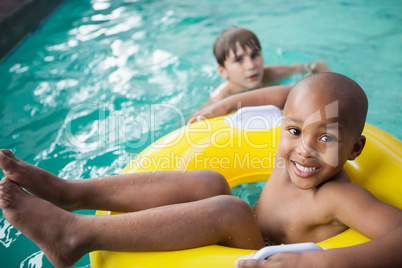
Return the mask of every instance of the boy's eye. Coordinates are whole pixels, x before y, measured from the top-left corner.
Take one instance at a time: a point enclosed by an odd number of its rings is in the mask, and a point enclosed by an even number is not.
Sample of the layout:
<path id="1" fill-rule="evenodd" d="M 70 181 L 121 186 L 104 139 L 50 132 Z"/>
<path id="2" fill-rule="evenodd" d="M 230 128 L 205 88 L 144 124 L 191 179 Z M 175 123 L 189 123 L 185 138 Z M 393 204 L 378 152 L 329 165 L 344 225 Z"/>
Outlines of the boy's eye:
<path id="1" fill-rule="evenodd" d="M 290 134 L 297 136 L 301 134 L 301 131 L 299 129 L 295 128 L 291 128 L 288 130 Z"/>
<path id="2" fill-rule="evenodd" d="M 235 57 L 235 62 L 241 62 L 243 59 L 244 58 L 238 57 L 236 59 Z"/>
<path id="3" fill-rule="evenodd" d="M 257 52 L 253 52 L 251 55 L 251 58 L 256 58 L 260 56 L 260 52 L 256 51 Z"/>
<path id="4" fill-rule="evenodd" d="M 320 140 L 326 142 L 330 142 L 337 141 L 337 138 L 335 136 L 329 135 L 325 135 L 321 137 Z"/>

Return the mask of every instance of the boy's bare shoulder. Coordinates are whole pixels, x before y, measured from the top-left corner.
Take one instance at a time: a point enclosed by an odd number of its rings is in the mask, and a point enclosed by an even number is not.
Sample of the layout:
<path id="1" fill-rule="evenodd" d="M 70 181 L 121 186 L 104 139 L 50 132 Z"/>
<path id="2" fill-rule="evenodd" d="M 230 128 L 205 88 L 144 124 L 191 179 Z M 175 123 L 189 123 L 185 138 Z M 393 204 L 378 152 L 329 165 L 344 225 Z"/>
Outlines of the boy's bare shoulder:
<path id="1" fill-rule="evenodd" d="M 353 195 L 359 192 L 370 193 L 366 189 L 359 185 L 355 184 L 351 182 L 350 178 L 344 169 L 341 172 L 331 179 L 322 184 L 317 190 L 317 195 L 335 200 L 339 198 L 343 200 L 349 195 Z"/>
<path id="2" fill-rule="evenodd" d="M 333 220 L 332 221 L 349 227 L 372 239 L 385 234 L 391 229 L 401 225 L 402 221 L 402 215 L 401 210 L 379 200 L 375 196 L 362 186 L 347 181 L 337 180 L 330 180 L 322 185 L 317 191 L 315 203 L 320 204 L 322 215 Z"/>
<path id="3" fill-rule="evenodd" d="M 320 203 L 324 205 L 330 214 L 337 218 L 342 218 L 350 212 L 355 211 L 359 211 L 364 209 L 368 209 L 374 203 L 379 202 L 368 190 L 361 186 L 353 183 L 351 181 L 345 170 L 342 170 L 338 177 L 332 179 L 326 182 L 317 189 L 316 197 Z"/>

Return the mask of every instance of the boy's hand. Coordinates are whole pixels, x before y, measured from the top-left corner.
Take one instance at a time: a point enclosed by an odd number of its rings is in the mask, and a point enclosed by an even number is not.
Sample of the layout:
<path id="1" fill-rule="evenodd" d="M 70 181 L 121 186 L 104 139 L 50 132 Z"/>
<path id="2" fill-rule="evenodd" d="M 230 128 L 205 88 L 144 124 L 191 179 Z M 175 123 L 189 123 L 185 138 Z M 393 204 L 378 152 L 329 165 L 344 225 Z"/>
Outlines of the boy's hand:
<path id="1" fill-rule="evenodd" d="M 200 110 L 192 115 L 188 122 L 188 124 L 189 124 L 206 119 L 219 116 L 224 115 L 230 112 L 231 110 L 228 106 L 221 102 L 218 102 Z"/>
<path id="2" fill-rule="evenodd" d="M 313 73 L 326 72 L 331 72 L 330 68 L 324 63 L 322 62 L 316 62 L 314 68 Z"/>
<path id="3" fill-rule="evenodd" d="M 278 85 L 280 86 L 273 86 L 257 89 L 252 91 L 235 94 L 219 101 L 219 102 L 210 105 L 193 114 L 189 120 L 188 124 L 209 118 L 220 116 L 227 114 L 233 110 L 238 109 L 249 106 L 274 105 L 281 109 L 283 108 L 290 90 L 293 87 L 291 86 Z"/>
<path id="4" fill-rule="evenodd" d="M 281 267 L 299 267 L 300 263 L 299 261 L 301 253 L 292 253 L 286 252 L 288 253 L 279 253 L 275 254 L 264 260 L 251 259 L 238 261 L 235 266 L 237 268 L 258 268 Z"/>
<path id="5" fill-rule="evenodd" d="M 288 252 L 278 253 L 271 256 L 267 259 L 263 260 L 257 260 L 253 259 L 245 260 L 240 260 L 236 262 L 235 267 L 238 268 L 258 268 L 281 267 L 306 267 L 310 268 L 317 267 L 323 267 L 324 264 L 323 259 L 323 251 L 308 251 L 300 253 Z"/>

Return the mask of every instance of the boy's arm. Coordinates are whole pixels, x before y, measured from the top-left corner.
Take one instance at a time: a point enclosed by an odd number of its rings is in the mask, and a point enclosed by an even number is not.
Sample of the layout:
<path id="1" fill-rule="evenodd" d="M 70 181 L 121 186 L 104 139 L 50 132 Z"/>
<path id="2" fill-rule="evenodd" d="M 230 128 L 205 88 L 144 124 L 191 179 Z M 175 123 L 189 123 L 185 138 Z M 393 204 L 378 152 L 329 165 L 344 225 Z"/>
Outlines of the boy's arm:
<path id="1" fill-rule="evenodd" d="M 221 100 L 231 95 L 232 94 L 231 91 L 230 86 L 228 82 L 225 82 L 219 86 L 213 91 L 208 99 L 203 105 L 203 107 L 216 103 Z"/>
<path id="2" fill-rule="evenodd" d="M 358 185 L 350 183 L 341 183 L 331 185 L 331 190 L 324 193 L 328 199 L 326 200 L 332 200 L 332 202 L 327 201 L 330 212 L 334 217 L 344 224 L 373 240 L 385 235 L 390 231 L 399 227 L 402 227 L 402 211 L 398 208 L 390 205 L 379 200 L 375 197 L 366 189 Z"/>
<path id="3" fill-rule="evenodd" d="M 248 106 L 274 105 L 282 109 L 283 108 L 290 90 L 292 86 L 272 86 L 268 87 L 259 89 L 253 91 L 236 94 L 226 98 L 199 111 L 193 114 L 187 123 L 191 123 L 208 118 L 215 117 L 227 114 L 233 110 Z"/>
<path id="4" fill-rule="evenodd" d="M 341 184 L 331 184 L 331 191 L 322 191 L 320 195 L 326 195 L 325 199 L 319 198 L 319 200 L 324 200 L 325 206 L 333 217 L 364 235 L 372 239 L 372 240 L 366 243 L 348 247 L 330 249 L 323 251 L 308 251 L 300 253 L 279 253 L 272 256 L 265 260 L 248 260 L 237 262 L 237 268 L 258 267 L 282 267 L 361 267 L 402 267 L 402 256 L 401 252 L 402 244 L 402 211 L 397 208 L 378 200 L 365 189 L 357 185 L 346 183 Z"/>
<path id="5" fill-rule="evenodd" d="M 349 247 L 330 249 L 323 252 L 322 259 L 324 266 L 349 267 L 402 267 L 402 256 L 401 252 L 402 244 L 402 211 L 398 208 L 383 202 L 374 197 L 369 191 L 358 185 L 350 183 L 327 183 L 328 189 L 322 192 L 320 199 L 325 203 L 324 207 L 328 210 L 330 215 L 335 219 L 364 235 L 371 239 L 369 242 Z M 306 252 L 306 256 L 313 254 Z"/>
<path id="6" fill-rule="evenodd" d="M 333 249 L 325 251 L 324 256 L 325 263 L 332 263 L 333 266 L 344 267 L 402 267 L 402 256 L 401 252 L 402 244 L 402 227 L 401 226 L 390 229 L 389 232 L 384 235 L 369 242 L 350 247 Z"/>
<path id="7" fill-rule="evenodd" d="M 388 232 L 385 236 L 366 243 L 360 244 L 355 246 L 330 249 L 322 251 L 309 251 L 298 253 L 279 253 L 272 256 L 265 260 L 244 260 L 236 262 L 236 268 L 258 268 L 281 267 L 300 267 L 319 268 L 323 267 L 330 268 L 334 267 L 351 268 L 360 267 L 371 268 L 386 267 L 388 268 L 393 267 L 398 268 L 402 267 L 402 256 L 401 252 L 402 244 L 402 226 Z"/>
<path id="8" fill-rule="evenodd" d="M 400 209 L 380 201 L 364 188 L 354 184 L 335 184 L 333 188 L 333 203 L 332 204 L 333 214 L 338 220 L 362 234 L 372 239 L 372 241 L 359 245 L 347 248 L 343 248 L 325 251 L 326 262 L 338 261 L 340 267 L 390 267 L 397 266 L 402 267 L 402 256 L 401 252 L 402 244 L 402 212 Z"/>
<path id="9" fill-rule="evenodd" d="M 265 84 L 278 83 L 292 75 L 299 73 L 305 74 L 308 73 L 331 72 L 331 71 L 327 65 L 321 62 L 311 62 L 313 63 L 300 64 L 286 65 L 282 65 L 266 66 L 264 69 L 264 79 L 263 83 Z"/>

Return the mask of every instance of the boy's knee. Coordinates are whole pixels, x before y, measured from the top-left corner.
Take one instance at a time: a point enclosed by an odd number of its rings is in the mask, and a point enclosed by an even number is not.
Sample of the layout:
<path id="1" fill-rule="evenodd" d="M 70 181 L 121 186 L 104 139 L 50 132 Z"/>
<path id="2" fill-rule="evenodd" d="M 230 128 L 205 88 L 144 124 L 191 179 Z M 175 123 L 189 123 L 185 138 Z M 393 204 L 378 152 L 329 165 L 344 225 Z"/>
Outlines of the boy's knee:
<path id="1" fill-rule="evenodd" d="M 208 170 L 204 170 L 203 173 L 203 178 L 205 190 L 211 194 L 212 196 L 223 195 L 232 195 L 231 190 L 228 184 L 226 179 L 221 173 L 214 171 Z"/>
<path id="2" fill-rule="evenodd" d="M 245 224 L 254 223 L 255 219 L 255 215 L 253 210 L 247 202 L 239 198 L 232 196 L 227 195 L 223 196 L 216 197 L 217 201 L 217 207 L 219 207 L 220 213 L 224 215 L 229 224 L 232 223 L 241 223 Z"/>
<path id="3" fill-rule="evenodd" d="M 255 249 L 261 248 L 264 244 L 260 229 L 259 227 L 253 210 L 248 203 L 241 199 L 231 196 L 222 196 L 215 197 L 215 206 L 219 208 L 216 210 L 219 220 L 216 228 L 221 234 L 221 241 L 219 244 L 232 247 Z"/>

